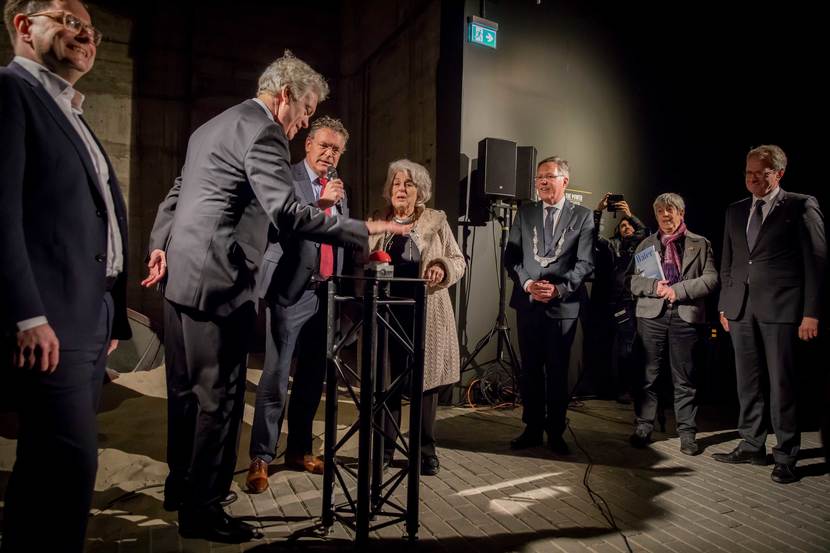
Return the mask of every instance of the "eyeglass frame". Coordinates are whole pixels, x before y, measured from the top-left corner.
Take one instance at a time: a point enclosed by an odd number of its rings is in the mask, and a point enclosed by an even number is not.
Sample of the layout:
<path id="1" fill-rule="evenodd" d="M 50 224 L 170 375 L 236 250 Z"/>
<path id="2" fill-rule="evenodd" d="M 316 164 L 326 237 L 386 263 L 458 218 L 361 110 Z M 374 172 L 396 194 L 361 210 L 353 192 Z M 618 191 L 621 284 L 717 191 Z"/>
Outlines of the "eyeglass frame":
<path id="1" fill-rule="evenodd" d="M 547 175 L 534 176 L 534 180 L 535 182 L 539 182 L 543 180 L 554 180 L 561 177 L 565 177 L 565 175 L 561 173 L 560 174 L 552 175 L 549 174 Z"/>
<path id="2" fill-rule="evenodd" d="M 319 142 L 313 138 L 312 141 L 315 145 L 323 150 L 328 150 L 336 157 L 341 155 L 345 153 L 346 149 L 345 147 L 341 150 L 337 145 L 330 144 L 323 142 Z"/>
<path id="3" fill-rule="evenodd" d="M 743 173 L 745 179 L 752 177 L 763 178 L 768 178 L 772 175 L 778 174 L 780 172 L 773 169 L 768 168 L 760 172 L 744 171 Z"/>
<path id="4" fill-rule="evenodd" d="M 84 32 L 90 37 L 91 41 L 97 48 L 101 43 L 103 39 L 103 34 L 93 26 L 84 22 L 74 15 L 65 10 L 49 10 L 27 14 L 23 14 L 28 18 L 44 16 L 62 24 L 65 29 L 78 35 Z M 76 31 L 67 25 L 67 18 L 71 18 L 77 21 L 81 26 L 80 30 Z"/>

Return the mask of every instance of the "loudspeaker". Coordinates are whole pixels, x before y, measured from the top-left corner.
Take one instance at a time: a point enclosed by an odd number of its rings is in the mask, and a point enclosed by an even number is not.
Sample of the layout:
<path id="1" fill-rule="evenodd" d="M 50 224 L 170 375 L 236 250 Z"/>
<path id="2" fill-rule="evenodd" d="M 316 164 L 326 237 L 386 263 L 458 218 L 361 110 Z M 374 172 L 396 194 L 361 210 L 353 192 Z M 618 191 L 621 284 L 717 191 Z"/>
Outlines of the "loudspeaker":
<path id="1" fill-rule="evenodd" d="M 478 167 L 484 194 L 488 196 L 497 196 L 509 198 L 514 198 L 516 194 L 516 184 L 517 150 L 516 143 L 511 141 L 493 138 L 484 138 L 478 144 Z"/>
<path id="2" fill-rule="evenodd" d="M 485 226 L 489 220 L 489 202 L 484 192 L 482 172 L 479 168 L 478 159 L 472 159 L 470 167 L 470 179 L 469 196 L 467 214 L 467 220 L 470 225 L 475 226 Z"/>
<path id="3" fill-rule="evenodd" d="M 524 201 L 527 200 L 534 200 L 535 196 L 535 187 L 534 180 L 536 169 L 537 150 L 532 146 L 519 146 L 517 149 L 516 191 L 516 199 Z"/>

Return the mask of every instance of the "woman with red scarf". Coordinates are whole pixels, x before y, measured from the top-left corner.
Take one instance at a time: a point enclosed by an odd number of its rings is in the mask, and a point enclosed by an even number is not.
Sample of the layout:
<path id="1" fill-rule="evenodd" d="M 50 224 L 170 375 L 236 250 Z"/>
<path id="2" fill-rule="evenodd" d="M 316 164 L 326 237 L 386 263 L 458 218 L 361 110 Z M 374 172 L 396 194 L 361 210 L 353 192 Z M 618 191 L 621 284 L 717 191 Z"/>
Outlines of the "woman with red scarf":
<path id="1" fill-rule="evenodd" d="M 671 369 L 677 430 L 680 438 L 681 452 L 688 455 L 697 455 L 700 451 L 695 439 L 697 406 L 695 376 L 692 353 L 699 336 L 700 327 L 705 321 L 705 297 L 714 292 L 718 285 L 718 274 L 715 266 L 711 243 L 704 237 L 688 231 L 684 222 L 685 204 L 682 197 L 673 193 L 664 193 L 657 197 L 653 206 L 660 231 L 643 240 L 637 248 L 635 257 L 652 247 L 659 260 L 662 278 L 638 272 L 636 263 L 632 263 L 630 269 L 630 289 L 636 300 L 637 327 L 645 350 L 645 365 L 640 384 L 635 389 L 635 402 L 636 428 L 629 441 L 636 447 L 644 447 L 650 443 L 658 402 L 656 384 L 661 369 L 666 362 Z"/>

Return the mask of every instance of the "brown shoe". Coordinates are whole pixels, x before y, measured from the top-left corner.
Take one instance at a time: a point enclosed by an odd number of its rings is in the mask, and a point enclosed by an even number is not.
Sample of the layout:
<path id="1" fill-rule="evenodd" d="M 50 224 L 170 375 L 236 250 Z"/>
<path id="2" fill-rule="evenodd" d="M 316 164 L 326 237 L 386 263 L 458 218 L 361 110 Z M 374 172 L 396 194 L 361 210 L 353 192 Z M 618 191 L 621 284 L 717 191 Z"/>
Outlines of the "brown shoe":
<path id="1" fill-rule="evenodd" d="M 313 474 L 323 474 L 324 470 L 324 462 L 322 458 L 308 454 L 304 454 L 286 453 L 285 458 L 285 465 L 290 468 L 295 470 L 306 471 Z"/>
<path id="2" fill-rule="evenodd" d="M 268 475 L 268 463 L 259 458 L 256 458 L 251 461 L 246 480 L 246 486 L 249 493 L 258 494 L 267 490 L 269 486 Z"/>

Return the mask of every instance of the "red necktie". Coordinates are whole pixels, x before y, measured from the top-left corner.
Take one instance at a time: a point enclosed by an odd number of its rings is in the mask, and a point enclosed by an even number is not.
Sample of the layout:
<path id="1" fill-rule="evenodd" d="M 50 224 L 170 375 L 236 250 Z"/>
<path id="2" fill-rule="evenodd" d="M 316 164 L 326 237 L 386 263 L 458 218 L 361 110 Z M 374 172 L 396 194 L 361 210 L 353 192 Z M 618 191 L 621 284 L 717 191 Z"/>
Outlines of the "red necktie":
<path id="1" fill-rule="evenodd" d="M 320 244 L 320 253 L 319 274 L 322 279 L 328 279 L 333 274 L 334 264 L 334 258 L 333 249 L 330 244 Z M 325 190 L 328 180 L 325 176 L 318 179 L 322 187 L 320 194 L 321 198 Z M 327 208 L 325 211 L 326 215 L 331 215 L 331 208 Z"/>

